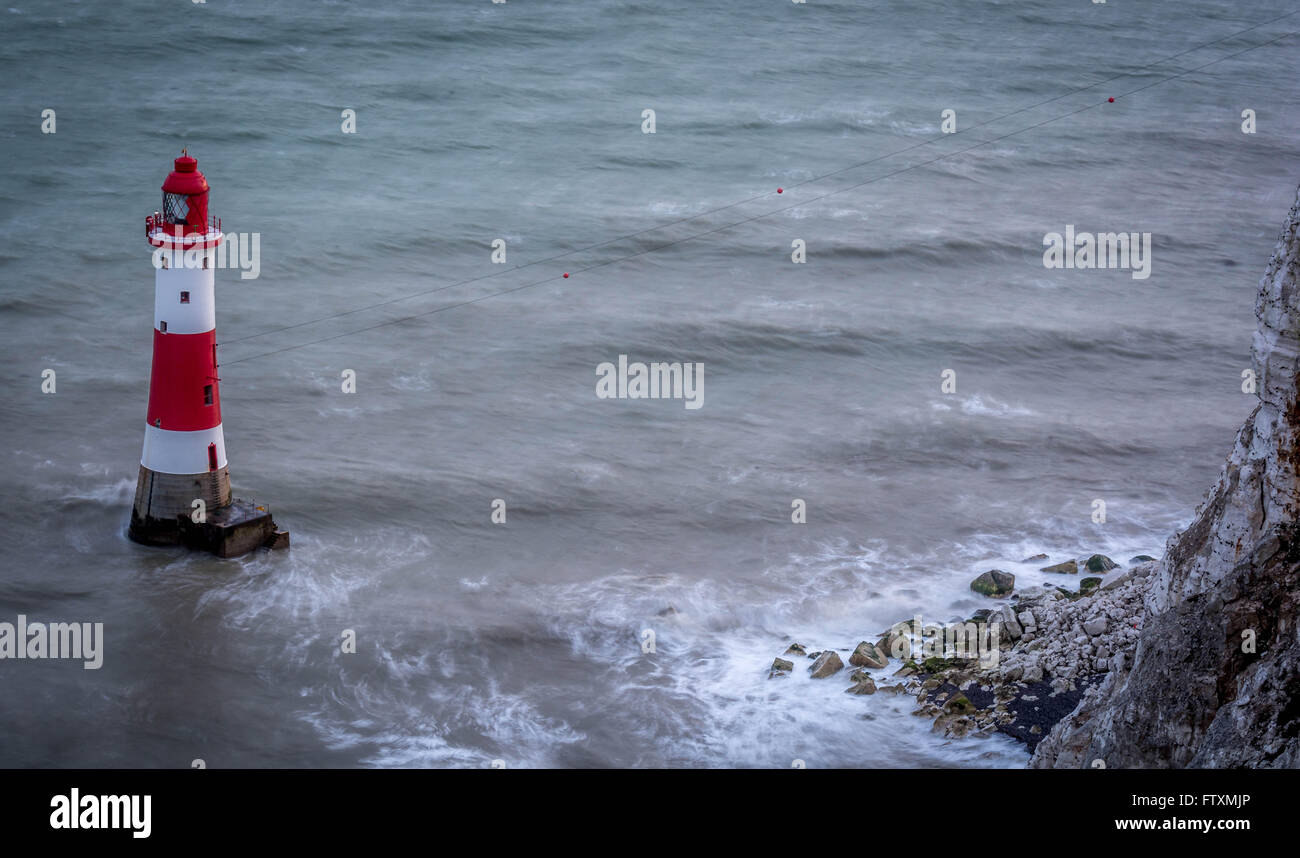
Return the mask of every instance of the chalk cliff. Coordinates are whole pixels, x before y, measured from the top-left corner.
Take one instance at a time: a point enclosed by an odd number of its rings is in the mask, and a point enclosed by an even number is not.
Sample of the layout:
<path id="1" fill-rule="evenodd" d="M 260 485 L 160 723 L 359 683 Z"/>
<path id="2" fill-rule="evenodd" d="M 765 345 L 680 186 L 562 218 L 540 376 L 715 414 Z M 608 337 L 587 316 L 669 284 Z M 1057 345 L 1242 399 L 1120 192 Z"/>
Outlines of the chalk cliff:
<path id="1" fill-rule="evenodd" d="M 1257 326 L 1252 349 L 1260 402 L 1240 430 L 1220 476 L 1187 529 L 1171 538 L 1145 597 L 1145 615 L 1132 663 L 1115 667 L 1038 746 L 1031 767 L 1087 767 L 1102 761 L 1106 767 L 1300 767 L 1300 631 L 1297 627 L 1297 607 L 1300 602 L 1300 533 L 1296 530 L 1300 503 L 1300 389 L 1300 197 L 1298 193 L 1261 284 L 1256 303 Z"/>

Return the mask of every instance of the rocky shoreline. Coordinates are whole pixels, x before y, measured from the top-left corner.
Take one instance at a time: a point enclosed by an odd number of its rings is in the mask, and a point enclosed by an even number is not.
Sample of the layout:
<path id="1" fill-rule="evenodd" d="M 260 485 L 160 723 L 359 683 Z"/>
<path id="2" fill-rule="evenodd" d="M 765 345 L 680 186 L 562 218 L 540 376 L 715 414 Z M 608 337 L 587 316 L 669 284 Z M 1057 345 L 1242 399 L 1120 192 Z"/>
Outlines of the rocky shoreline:
<path id="1" fill-rule="evenodd" d="M 931 651 L 912 652 L 925 630 L 903 622 L 854 650 L 849 663 L 861 665 L 848 690 L 861 695 L 884 691 L 916 695 L 917 713 L 934 719 L 934 729 L 952 736 L 1006 734 L 1025 740 L 1033 752 L 1030 767 L 1082 768 L 1245 767 L 1300 768 L 1300 392 L 1300 188 L 1256 294 L 1257 327 L 1242 392 L 1258 395 L 1258 404 L 1240 429 L 1219 475 L 1187 528 L 1169 539 L 1162 560 L 1136 556 L 1122 571 L 1100 554 L 1087 558 L 1079 592 L 1043 586 L 1015 593 L 1014 576 L 992 569 L 972 581 L 973 590 L 1002 603 L 984 615 L 937 630 L 998 627 L 975 653 L 994 656 L 983 660 L 949 650 L 943 634 L 929 636 Z M 809 653 L 813 677 L 837 676 L 844 665 L 835 653 Z M 1078 559 L 1043 567 L 1042 572 L 1080 573 Z M 793 660 L 777 660 L 772 677 L 793 670 Z M 888 656 L 876 676 L 865 666 Z"/>
<path id="2" fill-rule="evenodd" d="M 794 641 L 774 660 L 768 676 L 773 680 L 790 674 L 801 661 L 814 679 L 848 678 L 847 694 L 907 694 L 917 701 L 913 714 L 931 719 L 934 731 L 953 738 L 990 736 L 999 732 L 1024 742 L 1031 753 L 1058 722 L 1074 711 L 1087 690 L 1099 684 L 1110 671 L 1131 664 L 1142 624 L 1144 594 L 1159 563 L 1147 555 L 1135 556 L 1125 568 L 1099 553 L 1080 560 L 1073 559 L 1043 567 L 1042 571 L 1065 575 L 1085 573 L 1076 589 L 1041 585 L 1017 591 L 1013 574 L 991 569 L 973 580 L 970 589 L 989 598 L 989 605 L 964 622 L 922 623 L 918 617 L 902 621 L 851 649 L 812 651 Z M 1047 555 L 1035 555 L 1030 561 L 1048 561 Z"/>
<path id="3" fill-rule="evenodd" d="M 1259 401 L 1240 429 L 1220 473 L 1187 529 L 1169 539 L 1164 556 L 1146 588 L 1144 621 L 1133 660 L 1110 672 L 1037 748 L 1031 766 L 1075 768 L 1103 765 L 1114 768 L 1197 767 L 1300 768 L 1300 636 L 1296 632 L 1300 608 L 1300 194 L 1298 190 L 1256 294 L 1256 328 L 1243 393 L 1255 393 Z"/>

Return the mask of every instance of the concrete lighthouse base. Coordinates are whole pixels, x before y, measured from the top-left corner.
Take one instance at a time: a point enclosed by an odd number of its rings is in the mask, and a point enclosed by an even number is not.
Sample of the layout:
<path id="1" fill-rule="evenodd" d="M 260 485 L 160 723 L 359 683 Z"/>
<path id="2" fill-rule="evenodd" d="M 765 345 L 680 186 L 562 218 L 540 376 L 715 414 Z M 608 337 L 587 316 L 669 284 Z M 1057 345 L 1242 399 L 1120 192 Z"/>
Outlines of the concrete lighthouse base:
<path id="1" fill-rule="evenodd" d="M 193 549 L 206 550 L 222 557 L 233 557 L 260 547 L 288 548 L 289 532 L 277 529 L 269 511 L 248 501 L 232 498 L 227 468 L 200 474 L 168 474 L 140 467 L 137 489 L 128 535 L 134 541 L 151 545 L 184 545 Z M 195 522 L 195 500 L 202 500 L 204 504 L 202 520 Z"/>

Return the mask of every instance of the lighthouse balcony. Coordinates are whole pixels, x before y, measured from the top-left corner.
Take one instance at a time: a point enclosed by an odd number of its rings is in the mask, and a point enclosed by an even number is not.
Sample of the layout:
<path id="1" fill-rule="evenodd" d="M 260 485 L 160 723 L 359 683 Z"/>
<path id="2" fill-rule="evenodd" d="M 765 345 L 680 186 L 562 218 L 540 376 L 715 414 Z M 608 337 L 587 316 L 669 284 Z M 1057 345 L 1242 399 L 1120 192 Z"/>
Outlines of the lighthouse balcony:
<path id="1" fill-rule="evenodd" d="M 193 224 L 182 222 L 173 222 L 168 218 L 163 218 L 156 212 L 146 217 L 146 238 L 152 246 L 173 250 L 207 249 L 217 247 L 222 243 L 224 235 L 221 229 L 221 220 L 213 215 L 205 224 Z"/>

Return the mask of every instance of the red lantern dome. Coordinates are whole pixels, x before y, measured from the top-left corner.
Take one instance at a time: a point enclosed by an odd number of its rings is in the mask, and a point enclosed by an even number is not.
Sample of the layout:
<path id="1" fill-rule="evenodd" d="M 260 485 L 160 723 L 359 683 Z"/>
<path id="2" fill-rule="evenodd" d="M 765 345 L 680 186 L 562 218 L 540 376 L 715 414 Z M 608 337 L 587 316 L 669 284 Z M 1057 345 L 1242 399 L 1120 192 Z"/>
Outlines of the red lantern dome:
<path id="1" fill-rule="evenodd" d="M 185 234 L 207 232 L 209 187 L 204 176 L 197 168 L 197 160 L 184 153 L 174 161 L 174 171 L 170 173 L 162 186 L 163 196 L 162 212 L 165 225 L 173 226 L 183 223 Z"/>
<path id="2" fill-rule="evenodd" d="M 202 172 L 197 169 L 197 161 L 183 150 L 182 155 L 174 160 L 174 169 L 166 178 L 161 188 L 163 205 L 160 211 L 146 219 L 146 235 L 154 246 L 184 247 L 211 247 L 220 243 L 220 226 L 209 219 L 208 208 L 209 186 Z"/>

